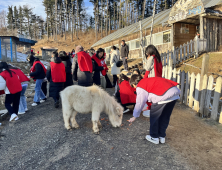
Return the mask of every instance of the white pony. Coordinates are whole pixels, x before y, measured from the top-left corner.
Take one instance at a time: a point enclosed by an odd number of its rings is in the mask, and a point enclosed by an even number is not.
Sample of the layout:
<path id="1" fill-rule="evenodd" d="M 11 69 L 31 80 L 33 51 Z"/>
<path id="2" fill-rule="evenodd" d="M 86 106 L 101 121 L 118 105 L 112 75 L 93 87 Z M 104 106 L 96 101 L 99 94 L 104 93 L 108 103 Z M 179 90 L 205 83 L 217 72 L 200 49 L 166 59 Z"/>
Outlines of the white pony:
<path id="1" fill-rule="evenodd" d="M 112 97 L 109 94 L 99 87 L 95 85 L 88 87 L 84 87 L 76 85 L 73 85 L 68 87 L 61 92 L 60 93 L 62 104 L 63 115 L 65 126 L 67 130 L 71 129 L 70 122 L 71 120 L 71 124 L 73 128 L 79 128 L 79 126 L 76 121 L 75 117 L 76 117 L 77 113 L 88 114 L 88 113 L 92 113 L 92 118 L 93 128 L 92 128 L 95 134 L 99 134 L 99 130 L 98 126 L 101 127 L 101 124 L 99 120 L 101 112 L 105 112 L 108 116 L 110 121 L 113 127 L 120 127 L 122 123 L 123 111 L 123 109 L 121 105 Z"/>

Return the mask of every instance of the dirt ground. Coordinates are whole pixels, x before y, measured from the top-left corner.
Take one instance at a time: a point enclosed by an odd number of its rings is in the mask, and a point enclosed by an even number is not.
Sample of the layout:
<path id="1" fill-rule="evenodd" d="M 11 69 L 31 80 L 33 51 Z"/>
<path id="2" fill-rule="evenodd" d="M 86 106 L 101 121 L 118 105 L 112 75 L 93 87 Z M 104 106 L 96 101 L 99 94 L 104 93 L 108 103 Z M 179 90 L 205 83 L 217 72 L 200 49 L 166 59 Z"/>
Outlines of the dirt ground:
<path id="1" fill-rule="evenodd" d="M 123 125 L 120 129 L 111 127 L 106 114 L 101 114 L 101 122 L 103 126 L 100 135 L 94 135 L 92 132 L 91 114 L 87 115 L 77 114 L 77 121 L 81 128 L 77 130 L 67 131 L 64 127 L 61 106 L 58 110 L 54 108 L 52 99 L 47 100 L 46 102 L 36 107 L 31 107 L 32 95 L 28 99 L 29 111 L 24 115 L 22 115 L 18 121 L 10 124 L 8 120 L 2 121 L 3 125 L 0 129 L 1 136 L 0 141 L 0 147 L 1 151 L 0 158 L 0 170 L 35 169 L 71 169 L 137 169 L 156 169 L 160 170 L 173 169 L 196 169 L 221 169 L 222 151 L 222 127 L 219 125 L 208 120 L 203 120 L 196 116 L 194 111 L 183 105 L 177 103 L 172 114 L 170 125 L 167 132 L 166 144 L 155 145 L 145 140 L 145 135 L 149 134 L 149 119 L 142 116 L 131 125 L 126 121 L 132 116 L 132 107 L 130 113 L 125 114 L 123 118 Z M 113 95 L 113 89 L 108 89 L 109 93 Z"/>

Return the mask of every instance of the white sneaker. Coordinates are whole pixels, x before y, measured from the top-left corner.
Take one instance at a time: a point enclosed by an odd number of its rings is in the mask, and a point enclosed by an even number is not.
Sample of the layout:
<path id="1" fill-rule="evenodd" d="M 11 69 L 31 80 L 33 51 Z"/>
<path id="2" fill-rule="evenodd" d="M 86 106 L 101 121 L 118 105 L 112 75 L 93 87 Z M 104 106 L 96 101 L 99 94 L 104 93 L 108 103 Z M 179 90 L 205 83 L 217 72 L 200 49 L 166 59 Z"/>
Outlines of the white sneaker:
<path id="1" fill-rule="evenodd" d="M 43 103 L 47 100 L 40 100 L 40 103 Z"/>
<path id="2" fill-rule="evenodd" d="M 11 116 L 9 121 L 12 122 L 10 121 L 18 120 L 18 117 L 14 112 Z"/>
<path id="3" fill-rule="evenodd" d="M 159 140 L 161 144 L 164 144 L 165 142 L 165 138 L 161 137 L 160 136 Z"/>
<path id="4" fill-rule="evenodd" d="M 36 103 L 36 102 L 32 104 L 32 106 L 36 106 L 40 104 L 38 103 Z"/>
<path id="5" fill-rule="evenodd" d="M 26 113 L 24 112 L 18 112 L 19 115 L 24 114 Z"/>
<path id="6" fill-rule="evenodd" d="M 28 108 L 26 108 L 25 111 L 28 111 Z"/>
<path id="7" fill-rule="evenodd" d="M 127 109 L 122 112 L 125 113 L 126 113 L 130 111 L 130 109 Z"/>
<path id="8" fill-rule="evenodd" d="M 155 144 L 159 144 L 159 138 L 153 138 L 149 135 L 146 135 L 146 139 L 151 142 Z"/>
<path id="9" fill-rule="evenodd" d="M 143 116 L 146 117 L 150 117 L 150 110 L 147 110 L 143 111 Z"/>

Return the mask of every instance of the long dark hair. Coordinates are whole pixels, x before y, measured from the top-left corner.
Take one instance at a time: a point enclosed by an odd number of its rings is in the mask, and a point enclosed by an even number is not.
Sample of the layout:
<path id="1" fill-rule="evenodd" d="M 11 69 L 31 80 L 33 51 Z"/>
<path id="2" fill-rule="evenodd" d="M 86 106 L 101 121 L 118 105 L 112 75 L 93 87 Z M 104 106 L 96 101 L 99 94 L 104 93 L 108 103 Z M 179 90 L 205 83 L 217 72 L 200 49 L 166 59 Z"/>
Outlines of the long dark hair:
<path id="1" fill-rule="evenodd" d="M 150 45 L 146 48 L 145 53 L 146 59 L 150 54 L 150 56 L 155 55 L 155 56 L 157 59 L 157 60 L 159 64 L 161 62 L 161 58 L 159 53 L 155 46 L 154 45 Z"/>
<path id="2" fill-rule="evenodd" d="M 0 72 L 2 72 L 4 68 L 8 73 L 9 73 L 11 77 L 13 77 L 12 74 L 12 72 L 15 73 L 15 72 L 11 71 L 9 68 L 8 64 L 5 62 L 0 62 Z"/>
<path id="3" fill-rule="evenodd" d="M 125 75 L 124 74 L 120 74 L 119 79 L 119 84 L 125 80 L 125 81 L 129 81 L 129 78 Z"/>
<path id="4" fill-rule="evenodd" d="M 141 75 L 140 70 L 137 68 L 136 67 L 133 71 L 133 72 L 136 71 L 138 75 Z"/>
<path id="5" fill-rule="evenodd" d="M 130 81 L 129 81 L 131 86 L 133 87 L 133 85 L 137 85 L 142 78 L 141 75 L 139 75 L 135 74 L 131 76 Z"/>
<path id="6" fill-rule="evenodd" d="M 96 57 L 100 59 L 98 55 L 100 52 L 103 52 L 103 55 L 105 52 L 106 51 L 102 48 L 99 48 L 96 53 Z M 102 58 L 104 59 L 104 55 L 103 56 Z"/>
<path id="7" fill-rule="evenodd" d="M 111 49 L 116 50 L 116 47 L 115 46 L 111 46 Z"/>

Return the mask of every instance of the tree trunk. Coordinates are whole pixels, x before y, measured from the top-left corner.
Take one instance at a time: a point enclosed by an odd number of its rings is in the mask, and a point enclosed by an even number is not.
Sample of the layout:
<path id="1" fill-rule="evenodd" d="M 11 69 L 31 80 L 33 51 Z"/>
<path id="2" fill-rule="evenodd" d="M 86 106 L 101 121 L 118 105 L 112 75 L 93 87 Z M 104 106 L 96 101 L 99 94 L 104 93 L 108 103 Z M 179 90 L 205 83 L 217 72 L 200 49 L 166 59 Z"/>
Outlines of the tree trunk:
<path id="1" fill-rule="evenodd" d="M 119 11 L 119 30 L 121 27 L 121 0 L 120 0 Z"/>
<path id="2" fill-rule="evenodd" d="M 56 31 L 55 29 L 55 36 L 57 42 L 57 0 L 55 0 L 55 27 Z"/>
<path id="3" fill-rule="evenodd" d="M 79 28 L 78 27 L 80 22 L 79 13 L 79 2 L 78 1 L 80 0 L 77 0 L 77 20 L 75 16 L 75 18 L 77 21 L 76 33 L 76 37 L 78 40 L 78 30 Z"/>
<path id="4" fill-rule="evenodd" d="M 109 35 L 111 32 L 111 16 L 110 9 L 108 10 L 109 18 Z M 109 1 L 108 7 L 109 5 L 110 7 L 110 0 Z"/>
<path id="5" fill-rule="evenodd" d="M 145 11 L 146 0 L 143 0 L 143 8 L 142 19 L 144 19 Z"/>
<path id="6" fill-rule="evenodd" d="M 133 3 L 133 23 L 135 23 L 135 16 L 134 5 L 134 1 Z"/>
<path id="7" fill-rule="evenodd" d="M 103 36 L 103 0 L 101 0 L 101 39 Z"/>
<path id="8" fill-rule="evenodd" d="M 106 37 L 108 34 L 108 16 L 109 10 L 108 1 L 110 0 L 107 0 L 107 5 L 106 18 Z"/>
<path id="9" fill-rule="evenodd" d="M 128 25 L 128 0 L 124 1 L 126 2 L 126 10 L 125 8 L 126 12 L 126 17 L 125 15 L 126 19 L 125 17 L 125 23 L 127 27 Z"/>
<path id="10" fill-rule="evenodd" d="M 71 40 L 73 43 L 73 31 L 74 17 L 74 4 L 72 4 L 72 16 L 71 29 Z"/>
<path id="11" fill-rule="evenodd" d="M 96 42 L 97 40 L 97 14 L 96 7 L 97 9 L 97 4 L 94 4 L 94 8 L 95 22 L 95 32 Z M 99 0 L 97 0 L 97 1 L 98 1 Z"/>
<path id="12" fill-rule="evenodd" d="M 47 10 L 47 40 L 49 40 L 49 27 L 48 14 L 48 8 Z"/>
<path id="13" fill-rule="evenodd" d="M 64 37 L 65 35 L 65 39 L 66 41 L 66 37 L 67 25 L 67 21 L 68 17 L 66 16 L 68 16 L 67 5 L 68 5 L 67 0 L 65 1 L 66 7 L 66 14 L 64 18 L 65 26 L 65 31 L 64 29 L 65 32 Z"/>

